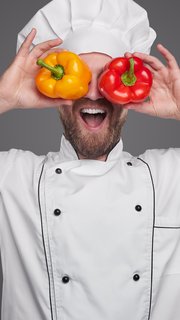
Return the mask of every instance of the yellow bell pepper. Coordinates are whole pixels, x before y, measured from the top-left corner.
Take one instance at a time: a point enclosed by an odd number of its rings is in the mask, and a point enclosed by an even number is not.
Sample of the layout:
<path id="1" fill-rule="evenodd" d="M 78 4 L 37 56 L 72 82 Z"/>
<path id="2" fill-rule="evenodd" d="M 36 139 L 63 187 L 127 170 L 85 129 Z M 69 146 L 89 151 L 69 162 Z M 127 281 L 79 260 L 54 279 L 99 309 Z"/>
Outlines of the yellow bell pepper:
<path id="1" fill-rule="evenodd" d="M 91 72 L 89 68 L 85 62 L 81 60 L 79 56 L 71 52 L 67 51 L 63 51 L 61 52 L 54 52 L 49 54 L 44 60 L 38 58 L 37 64 L 42 67 L 35 78 L 35 82 L 38 89 L 41 93 L 49 97 L 54 98 L 70 99 L 71 100 L 78 99 L 86 95 L 88 91 L 88 85 L 91 80 Z"/>

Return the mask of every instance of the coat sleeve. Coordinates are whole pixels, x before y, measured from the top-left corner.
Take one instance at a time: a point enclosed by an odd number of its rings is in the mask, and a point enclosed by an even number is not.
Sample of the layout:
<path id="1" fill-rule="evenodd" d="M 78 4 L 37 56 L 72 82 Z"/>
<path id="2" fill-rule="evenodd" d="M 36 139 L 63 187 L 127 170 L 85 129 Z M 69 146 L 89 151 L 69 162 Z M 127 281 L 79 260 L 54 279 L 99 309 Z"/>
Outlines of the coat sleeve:
<path id="1" fill-rule="evenodd" d="M 37 195 L 38 181 L 42 166 L 44 162 L 45 156 L 41 156 L 37 155 L 30 151 L 21 150 L 17 149 L 11 149 L 8 151 L 0 152 L 0 239 L 5 230 L 8 226 L 12 216 L 21 212 L 23 207 L 25 208 L 32 204 L 37 202 Z"/>
<path id="2" fill-rule="evenodd" d="M 148 150 L 143 154 L 138 157 L 145 162 L 149 167 L 151 174 L 154 187 L 155 201 L 155 209 L 156 221 L 157 225 L 170 226 L 180 226 L 180 148 L 170 148 L 168 149 Z"/>
<path id="3" fill-rule="evenodd" d="M 0 152 L 0 193 L 1 193 L 5 185 L 7 180 L 11 182 L 10 180 L 14 180 L 15 178 L 22 177 L 28 181 L 32 181 L 31 180 L 35 172 L 38 167 L 43 161 L 45 158 L 44 154 L 40 156 L 30 151 L 15 149 L 13 149 L 13 148 L 8 151 Z"/>
<path id="4" fill-rule="evenodd" d="M 18 151 L 17 149 L 11 149 L 8 151 L 0 152 L 0 192 L 3 185 L 3 183 L 6 178 L 7 175 L 9 171 L 12 167 L 15 162 L 15 161 Z"/>
<path id="5" fill-rule="evenodd" d="M 179 185 L 180 181 L 178 178 L 180 178 L 180 148 L 171 148 L 167 149 L 155 149 L 144 151 L 146 152 L 138 157 L 144 160 L 144 161 L 148 163 L 156 179 L 159 179 L 164 177 L 167 181 L 175 180 Z"/>

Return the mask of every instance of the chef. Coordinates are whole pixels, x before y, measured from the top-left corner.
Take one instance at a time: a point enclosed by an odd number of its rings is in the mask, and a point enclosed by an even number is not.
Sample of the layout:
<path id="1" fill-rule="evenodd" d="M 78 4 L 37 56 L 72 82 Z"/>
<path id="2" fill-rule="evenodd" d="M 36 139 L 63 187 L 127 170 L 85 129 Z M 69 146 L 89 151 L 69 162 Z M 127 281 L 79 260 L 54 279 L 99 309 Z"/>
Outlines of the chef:
<path id="1" fill-rule="evenodd" d="M 0 107 L 2 113 L 17 107 L 23 108 L 58 107 L 64 130 L 60 145 L 60 151 L 38 156 L 29 151 L 13 149 L 0 153 L 0 242 L 3 273 L 2 320 L 121 320 L 172 320 L 180 320 L 180 199 L 179 195 L 180 167 L 180 149 L 148 150 L 137 158 L 123 151 L 121 132 L 129 108 L 155 116 L 180 120 L 180 79 L 179 68 L 174 58 L 168 50 L 161 45 L 157 47 L 167 61 L 167 66 L 148 54 L 156 33 L 150 28 L 146 11 L 131 0 L 92 0 L 88 2 L 84 0 L 54 0 L 38 12 L 20 33 L 18 39 L 19 51 L 13 63 L 0 80 Z M 36 92 L 33 80 L 38 68 L 34 61 L 59 44 L 61 48 L 76 52 L 89 65 L 93 76 L 86 96 L 76 101 L 47 99 Z M 97 80 L 105 65 L 114 57 L 125 54 L 130 55 L 135 51 L 146 63 L 155 76 L 149 101 L 136 105 L 130 104 L 126 108 L 112 104 L 102 97 L 97 89 Z M 11 80 L 13 91 L 11 95 L 7 95 L 7 85 Z M 31 65 L 31 73 L 27 73 Z"/>

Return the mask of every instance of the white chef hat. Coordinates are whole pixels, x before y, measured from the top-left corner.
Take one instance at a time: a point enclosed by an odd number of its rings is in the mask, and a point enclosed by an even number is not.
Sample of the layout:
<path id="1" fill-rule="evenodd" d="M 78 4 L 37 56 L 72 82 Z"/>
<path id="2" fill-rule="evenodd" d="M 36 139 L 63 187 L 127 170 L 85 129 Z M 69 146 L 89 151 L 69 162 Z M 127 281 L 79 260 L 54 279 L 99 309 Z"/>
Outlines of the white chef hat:
<path id="1" fill-rule="evenodd" d="M 37 34 L 33 43 L 34 45 L 43 41 L 59 37 L 64 41 L 60 47 L 76 53 L 99 52 L 107 54 L 112 57 L 116 57 L 122 55 L 127 51 L 133 52 L 137 51 L 147 53 L 149 53 L 152 44 L 156 37 L 155 31 L 149 26 L 149 22 L 146 10 L 132 0 L 53 0 L 37 12 L 34 16 L 18 35 L 18 39 L 17 50 L 21 44 L 33 27 L 37 29 Z"/>

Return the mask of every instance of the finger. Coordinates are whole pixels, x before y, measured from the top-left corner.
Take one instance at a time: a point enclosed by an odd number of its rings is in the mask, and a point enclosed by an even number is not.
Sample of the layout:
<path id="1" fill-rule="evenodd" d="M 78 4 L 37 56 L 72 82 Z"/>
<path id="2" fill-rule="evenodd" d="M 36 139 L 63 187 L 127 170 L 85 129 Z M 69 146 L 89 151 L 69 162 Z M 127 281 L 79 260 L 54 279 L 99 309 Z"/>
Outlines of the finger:
<path id="1" fill-rule="evenodd" d="M 31 51 L 30 55 L 34 57 L 36 59 L 40 58 L 42 55 L 43 54 L 48 51 L 54 47 L 59 46 L 62 42 L 63 41 L 59 38 L 55 38 L 57 39 L 50 40 L 37 44 Z"/>
<path id="2" fill-rule="evenodd" d="M 60 107 L 62 104 L 62 99 L 58 99 L 46 98 L 41 98 L 39 103 L 37 107 L 42 109 L 45 108 L 51 108 Z"/>
<path id="3" fill-rule="evenodd" d="M 133 54 L 129 52 L 127 52 L 123 55 L 127 58 L 131 58 Z"/>
<path id="4" fill-rule="evenodd" d="M 54 52 L 58 53 L 64 51 L 68 51 L 62 48 L 58 48 L 60 47 L 56 48 L 52 48 L 49 50 L 43 53 L 40 57 L 42 59 L 43 59 L 49 54 Z"/>
<path id="5" fill-rule="evenodd" d="M 138 57 L 143 60 L 146 64 L 153 68 L 154 71 L 159 71 L 163 69 L 164 68 L 165 68 L 164 64 L 157 58 L 153 56 L 149 55 L 143 53 L 135 52 L 133 55 Z"/>
<path id="6" fill-rule="evenodd" d="M 161 44 L 158 44 L 157 47 L 158 51 L 162 54 L 165 59 L 166 60 L 169 67 L 169 68 L 174 69 L 178 68 L 179 69 L 178 63 L 177 62 L 175 58 L 171 52 Z"/>
<path id="7" fill-rule="evenodd" d="M 133 110 L 137 112 L 153 116 L 157 116 L 157 113 L 155 109 L 154 108 L 152 101 L 149 98 L 148 101 L 143 102 L 139 103 L 130 103 L 123 106 L 124 108 L 129 110 Z"/>
<path id="8" fill-rule="evenodd" d="M 37 32 L 35 28 L 34 27 L 25 39 L 23 43 L 22 43 L 18 52 L 18 55 L 24 56 L 28 54 L 33 41 L 35 37 Z"/>
<path id="9" fill-rule="evenodd" d="M 151 66 L 146 63 L 142 64 L 151 71 L 152 75 L 156 75 L 155 74 L 157 71 L 152 68 Z"/>

